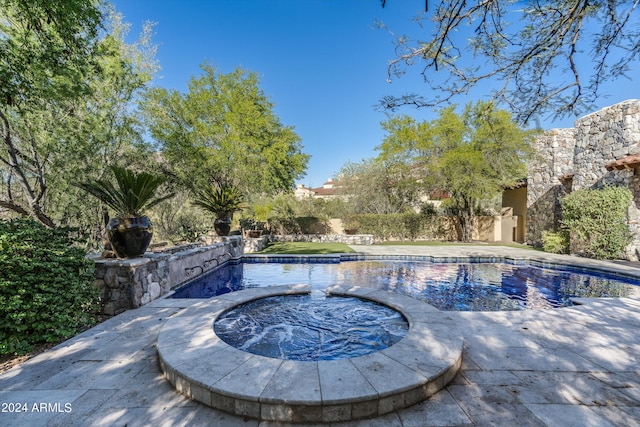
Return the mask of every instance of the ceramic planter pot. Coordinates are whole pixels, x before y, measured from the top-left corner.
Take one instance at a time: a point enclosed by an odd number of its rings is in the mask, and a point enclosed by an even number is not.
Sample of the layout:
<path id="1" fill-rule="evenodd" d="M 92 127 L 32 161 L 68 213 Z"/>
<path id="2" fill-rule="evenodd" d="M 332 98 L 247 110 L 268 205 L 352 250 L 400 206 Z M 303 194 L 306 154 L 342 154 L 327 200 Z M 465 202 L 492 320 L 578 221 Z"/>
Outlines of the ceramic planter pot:
<path id="1" fill-rule="evenodd" d="M 222 213 L 218 215 L 214 221 L 214 230 L 218 236 L 228 236 L 230 232 L 231 228 L 232 220 L 232 215 L 227 213 Z"/>
<path id="2" fill-rule="evenodd" d="M 131 258 L 143 256 L 151 241 L 153 233 L 152 223 L 148 217 L 142 216 L 143 217 L 120 218 L 112 218 L 107 226 L 107 238 L 111 244 L 112 249 L 119 258 Z"/>

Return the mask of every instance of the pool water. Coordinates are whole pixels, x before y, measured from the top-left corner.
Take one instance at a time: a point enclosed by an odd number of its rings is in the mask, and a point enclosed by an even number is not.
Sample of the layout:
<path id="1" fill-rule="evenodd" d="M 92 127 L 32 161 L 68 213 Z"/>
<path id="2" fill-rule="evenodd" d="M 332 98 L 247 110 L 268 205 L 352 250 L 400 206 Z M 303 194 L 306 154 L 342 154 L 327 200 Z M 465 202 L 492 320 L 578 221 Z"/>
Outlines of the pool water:
<path id="1" fill-rule="evenodd" d="M 361 356 L 387 348 L 400 340 L 407 334 L 409 326 L 405 318 L 398 312 L 390 308 L 373 302 L 351 297 L 328 297 L 313 295 L 288 295 L 260 299 L 237 306 L 220 316 L 214 323 L 214 330 L 221 339 L 230 345 L 253 354 L 282 359 L 302 361 L 334 360 Z"/>
<path id="2" fill-rule="evenodd" d="M 328 286 L 336 284 L 346 284 L 387 290 L 422 300 L 442 310 L 453 311 L 484 311 L 544 309 L 571 305 L 570 297 L 624 297 L 638 294 L 640 281 L 570 270 L 559 270 L 527 265 L 518 265 L 503 263 L 437 263 L 410 261 L 350 261 L 339 263 L 288 264 L 284 263 L 248 263 L 228 264 L 176 291 L 173 298 L 206 298 L 242 289 L 266 286 L 290 284 L 310 284 L 315 292 L 321 292 Z"/>

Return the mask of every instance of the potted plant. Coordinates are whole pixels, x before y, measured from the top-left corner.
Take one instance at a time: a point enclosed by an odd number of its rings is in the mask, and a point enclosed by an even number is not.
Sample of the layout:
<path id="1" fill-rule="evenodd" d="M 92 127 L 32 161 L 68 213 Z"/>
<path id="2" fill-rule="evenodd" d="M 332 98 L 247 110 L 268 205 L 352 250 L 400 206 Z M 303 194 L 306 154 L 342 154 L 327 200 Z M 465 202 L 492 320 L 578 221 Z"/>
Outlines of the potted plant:
<path id="1" fill-rule="evenodd" d="M 234 212 L 244 209 L 246 206 L 241 192 L 236 188 L 230 185 L 220 185 L 210 184 L 209 186 L 195 191 L 195 195 L 193 204 L 215 215 L 214 224 L 214 228 L 218 236 L 228 236 L 230 231 Z"/>
<path id="2" fill-rule="evenodd" d="M 153 232 L 151 221 L 142 212 L 175 195 L 171 194 L 156 198 L 156 192 L 162 184 L 166 182 L 166 178 L 145 172 L 137 173 L 125 168 L 112 166 L 111 169 L 117 185 L 108 180 L 90 180 L 84 183 L 77 183 L 76 186 L 85 190 L 100 200 L 116 212 L 116 216 L 110 220 L 107 226 L 107 239 L 116 255 L 121 258 L 130 258 L 142 256 L 150 244 Z"/>

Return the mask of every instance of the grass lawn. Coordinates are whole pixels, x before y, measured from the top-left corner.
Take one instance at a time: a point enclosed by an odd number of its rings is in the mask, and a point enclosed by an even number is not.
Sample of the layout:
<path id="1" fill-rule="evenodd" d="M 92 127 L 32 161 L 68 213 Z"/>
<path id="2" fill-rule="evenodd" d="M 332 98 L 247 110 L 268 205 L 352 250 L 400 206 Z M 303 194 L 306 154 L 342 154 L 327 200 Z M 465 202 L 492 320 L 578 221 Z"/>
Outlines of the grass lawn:
<path id="1" fill-rule="evenodd" d="M 301 242 L 272 242 L 265 249 L 259 252 L 262 254 L 322 254 L 345 253 L 351 253 L 355 251 L 343 243 L 323 243 Z"/>
<path id="2" fill-rule="evenodd" d="M 265 254 L 322 254 L 345 253 L 351 253 L 355 251 L 347 245 L 342 243 L 324 243 L 302 242 L 275 242 L 269 244 L 264 250 L 258 253 Z M 480 245 L 510 247 L 524 249 L 538 250 L 540 249 L 516 243 L 509 244 L 505 243 L 498 243 L 476 242 L 469 243 L 455 242 L 429 241 L 385 241 L 387 242 L 376 243 L 376 245 L 422 246 L 448 246 L 471 245 Z"/>

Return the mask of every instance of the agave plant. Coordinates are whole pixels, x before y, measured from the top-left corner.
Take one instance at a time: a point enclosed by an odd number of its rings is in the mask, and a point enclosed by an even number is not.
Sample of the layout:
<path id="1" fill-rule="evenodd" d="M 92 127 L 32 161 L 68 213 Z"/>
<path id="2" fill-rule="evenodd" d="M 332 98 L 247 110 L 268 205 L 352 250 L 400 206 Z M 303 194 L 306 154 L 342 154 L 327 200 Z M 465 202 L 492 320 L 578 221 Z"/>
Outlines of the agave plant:
<path id="1" fill-rule="evenodd" d="M 214 227 L 218 235 L 225 236 L 229 234 L 233 215 L 234 212 L 244 209 L 246 207 L 242 193 L 235 187 L 228 185 L 218 186 L 213 184 L 195 191 L 193 204 L 215 215 Z"/>
<path id="2" fill-rule="evenodd" d="M 125 218 L 142 216 L 144 211 L 169 198 L 173 197 L 174 193 L 160 197 L 155 196 L 158 189 L 166 180 L 166 178 L 148 173 L 144 172 L 136 173 L 128 169 L 115 166 L 111 166 L 111 170 L 117 183 L 117 188 L 111 181 L 105 180 L 91 180 L 87 182 L 75 184 L 100 200 L 115 211 L 117 217 Z"/>

